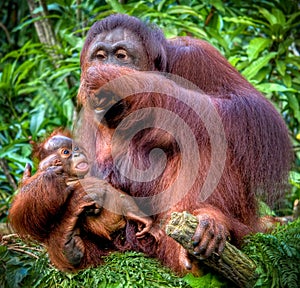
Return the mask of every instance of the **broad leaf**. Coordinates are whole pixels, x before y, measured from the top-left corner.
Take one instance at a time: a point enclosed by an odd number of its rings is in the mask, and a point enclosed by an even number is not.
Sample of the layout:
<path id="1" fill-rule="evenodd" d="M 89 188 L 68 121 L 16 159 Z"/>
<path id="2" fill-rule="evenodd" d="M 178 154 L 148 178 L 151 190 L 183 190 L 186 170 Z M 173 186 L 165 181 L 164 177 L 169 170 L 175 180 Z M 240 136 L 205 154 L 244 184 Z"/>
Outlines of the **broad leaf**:
<path id="1" fill-rule="evenodd" d="M 258 57 L 259 53 L 263 51 L 268 47 L 271 45 L 272 41 L 271 39 L 263 38 L 255 38 L 251 40 L 249 45 L 247 49 L 247 53 L 250 62 Z"/>
<path id="2" fill-rule="evenodd" d="M 276 67 L 281 76 L 284 76 L 286 71 L 286 63 L 284 61 L 280 60 L 276 60 Z"/>
<path id="3" fill-rule="evenodd" d="M 270 12 L 267 9 L 263 8 L 259 8 L 259 11 L 271 25 L 277 24 L 278 22 L 277 18 Z"/>
<path id="4" fill-rule="evenodd" d="M 255 61 L 250 64 L 242 73 L 247 79 L 252 79 L 260 69 L 268 64 L 269 64 L 270 60 L 274 58 L 278 54 L 275 52 L 273 52 L 261 57 Z"/>
<path id="5" fill-rule="evenodd" d="M 42 105 L 36 109 L 31 118 L 30 125 L 30 131 L 34 137 L 37 134 L 45 118 L 45 109 L 44 105 Z"/>
<path id="6" fill-rule="evenodd" d="M 275 83 L 262 83 L 262 84 L 255 85 L 257 89 L 264 93 L 281 92 L 297 92 L 297 90 L 289 88 L 286 87 L 286 86 Z"/>
<path id="7" fill-rule="evenodd" d="M 294 113 L 294 117 L 300 122 L 300 110 L 299 103 L 297 99 L 295 94 L 292 94 L 288 95 L 288 101 L 289 105 L 292 109 Z"/>

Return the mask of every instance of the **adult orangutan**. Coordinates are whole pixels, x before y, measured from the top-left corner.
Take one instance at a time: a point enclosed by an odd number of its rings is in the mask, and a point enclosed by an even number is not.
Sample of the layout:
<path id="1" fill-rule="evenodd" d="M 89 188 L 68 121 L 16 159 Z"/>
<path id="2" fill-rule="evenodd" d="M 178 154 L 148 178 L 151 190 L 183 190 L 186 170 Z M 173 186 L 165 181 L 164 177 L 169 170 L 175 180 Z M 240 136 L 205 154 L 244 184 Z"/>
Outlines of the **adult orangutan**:
<path id="1" fill-rule="evenodd" d="M 227 239 L 238 246 L 244 235 L 260 230 L 257 212 L 256 194 L 265 184 L 252 177 L 257 172 L 251 165 L 244 171 L 240 165 L 241 158 L 251 164 L 248 154 L 238 154 L 247 150 L 248 145 L 257 145 L 257 154 L 251 156 L 262 159 L 267 158 L 262 152 L 271 154 L 276 148 L 269 145 L 270 139 L 260 138 L 261 134 L 260 129 L 265 130 L 267 138 L 271 136 L 280 139 L 282 148 L 290 149 L 286 128 L 279 115 L 269 102 L 257 94 L 246 101 L 242 97 L 240 102 L 241 110 L 238 115 L 230 115 L 238 101 L 211 96 L 183 88 L 172 80 L 160 75 L 138 71 L 130 68 L 98 63 L 89 63 L 84 67 L 79 95 L 83 110 L 77 136 L 95 159 L 91 174 L 106 180 L 115 187 L 133 196 L 140 208 L 149 215 L 153 215 L 153 220 L 163 228 L 173 211 L 189 211 L 199 218 L 199 226 L 193 238 L 196 253 L 208 258 L 213 252 L 221 253 Z M 192 267 L 191 261 L 181 262 L 186 258 L 178 256 L 184 252 L 174 240 L 166 236 L 158 244 L 154 256 L 176 271 L 181 272 Z M 231 122 L 239 120 L 240 126 L 247 125 L 248 138 L 241 135 L 239 142 L 231 142 L 241 134 L 236 124 Z M 145 250 L 154 251 L 150 244 Z"/>
<path id="2" fill-rule="evenodd" d="M 137 222 L 139 231 L 135 235 L 137 239 L 143 238 L 149 232 L 158 242 L 162 233 L 159 229 L 152 227 L 152 219 L 141 212 L 132 199 L 122 192 L 117 190 L 105 181 L 90 179 L 81 180 L 89 171 L 88 159 L 82 149 L 77 146 L 72 149 L 73 143 L 72 139 L 60 134 L 55 134 L 38 146 L 35 152 L 36 156 L 41 159 L 37 173 L 32 177 L 30 164 L 26 167 L 19 194 L 15 198 L 9 213 L 10 221 L 15 231 L 24 238 L 30 237 L 45 244 L 52 262 L 57 268 L 67 271 L 72 271 L 100 263 L 102 255 L 94 251 L 93 241 L 88 240 L 86 234 L 91 239 L 111 240 L 111 236 L 114 232 L 124 228 L 126 224 L 125 218 Z M 84 188 L 88 188 L 87 184 L 91 180 L 93 185 L 97 183 L 94 193 L 87 194 L 88 189 L 84 190 L 80 182 L 84 182 Z M 104 206 L 112 207 L 116 213 L 101 208 Z M 52 201 L 55 196 L 60 200 L 64 198 L 64 201 Z M 54 187 L 51 183 L 57 183 L 55 191 L 50 189 Z M 42 156 L 52 153 L 45 158 Z M 92 260 L 95 256 L 96 260 Z"/>
<path id="3" fill-rule="evenodd" d="M 285 124 L 276 111 L 260 93 L 213 47 L 205 41 L 189 37 L 182 37 L 166 40 L 161 31 L 157 27 L 145 24 L 137 18 L 121 14 L 115 14 L 95 23 L 89 31 L 81 53 L 81 67 L 84 72 L 86 66 L 98 65 L 98 63 L 129 67 L 137 70 L 166 72 L 177 75 L 191 82 L 211 97 L 224 99 L 219 106 L 220 113 L 231 120 L 224 125 L 228 142 L 234 146 L 236 166 L 241 170 L 240 175 L 247 188 L 256 194 L 262 196 L 265 201 L 271 205 L 282 196 L 284 189 L 281 184 L 285 183 L 292 159 L 291 146 Z M 276 120 L 273 124 L 271 118 L 263 117 L 261 111 L 252 110 L 252 106 L 268 105 L 270 112 L 274 114 Z M 83 96 L 79 93 L 78 97 L 79 105 Z M 274 137 L 278 133 L 283 133 L 282 137 Z M 187 84 L 189 89 L 195 89 L 192 85 Z M 269 122 L 264 124 L 260 120 Z M 266 129 L 262 128 L 267 125 Z"/>
<path id="4" fill-rule="evenodd" d="M 122 119 L 135 107 L 139 107 L 134 99 L 129 98 L 119 102 L 115 93 L 106 92 L 106 85 L 101 93 L 92 92 L 113 79 L 129 72 L 118 66 L 124 66 L 137 70 L 170 72 L 193 82 L 196 86 L 186 85 L 190 89 L 196 90 L 197 86 L 208 95 L 222 122 L 227 143 L 225 167 L 221 178 L 212 195 L 203 202 L 199 201 L 200 190 L 205 181 L 200 170 L 193 188 L 183 199 L 165 212 L 188 210 L 199 217 L 199 226 L 193 238 L 196 253 L 207 257 L 214 251 L 221 252 L 226 239 L 229 235 L 232 242 L 238 244 L 244 235 L 258 230 L 257 196 L 271 204 L 278 200 L 283 193 L 292 158 L 291 147 L 286 126 L 281 117 L 272 105 L 245 79 L 238 72 L 217 50 L 204 41 L 186 37 L 166 40 L 160 30 L 145 24 L 136 18 L 117 14 L 96 22 L 89 31 L 81 54 L 82 82 L 77 101 L 86 110 L 91 109 L 97 120 L 99 114 L 107 112 L 100 123 L 94 124 L 92 140 L 86 142 L 86 149 L 94 150 L 95 158 L 92 174 L 107 180 L 114 186 L 136 197 L 152 196 L 162 191 L 161 184 L 170 185 L 175 181 L 179 169 L 176 163 L 180 163 L 180 150 L 170 135 L 159 129 L 154 133 L 150 128 L 138 133 L 129 146 L 123 147 L 121 141 L 114 140 L 115 149 L 112 148 L 112 135 Z M 162 148 L 166 154 L 166 168 L 155 185 L 151 182 L 139 183 L 122 176 L 118 170 L 112 150 L 130 149 L 132 161 L 138 168 L 145 169 L 153 164 L 149 159 L 149 152 L 155 148 Z M 171 95 L 181 92 L 186 102 L 187 95 L 192 95 L 188 105 L 172 98 L 175 113 L 181 116 L 180 111 L 190 111 L 185 121 L 201 126 L 199 118 L 189 108 L 202 104 L 202 97 L 191 92 L 182 92 L 181 86 L 185 86 L 184 81 L 179 84 L 172 86 L 173 92 L 169 91 Z M 202 136 L 196 137 L 200 155 L 204 154 L 202 162 L 207 172 L 209 164 L 217 167 L 219 163 L 210 163 L 211 144 L 204 131 Z M 171 98 L 163 94 L 155 96 L 161 102 L 154 102 L 153 107 L 168 107 Z M 150 203 L 138 203 L 149 213 L 160 210 L 150 200 Z M 127 128 L 133 129 L 140 124 L 142 120 L 130 121 Z M 87 129 L 81 129 L 78 135 L 87 139 Z M 148 80 L 148 91 L 152 92 L 156 84 Z M 161 221 L 165 213 L 160 213 L 154 216 L 156 222 Z M 168 251 L 158 257 L 168 262 Z M 143 138 L 146 131 L 153 133 L 151 139 Z M 168 264 L 174 268 L 179 267 L 174 263 Z M 161 79 L 153 79 L 149 76 L 153 81 L 166 81 Z M 128 80 L 133 87 L 134 80 Z M 159 156 L 155 161 L 160 162 Z M 191 164 L 190 171 L 194 169 Z M 104 65 L 110 64 L 116 67 Z"/>

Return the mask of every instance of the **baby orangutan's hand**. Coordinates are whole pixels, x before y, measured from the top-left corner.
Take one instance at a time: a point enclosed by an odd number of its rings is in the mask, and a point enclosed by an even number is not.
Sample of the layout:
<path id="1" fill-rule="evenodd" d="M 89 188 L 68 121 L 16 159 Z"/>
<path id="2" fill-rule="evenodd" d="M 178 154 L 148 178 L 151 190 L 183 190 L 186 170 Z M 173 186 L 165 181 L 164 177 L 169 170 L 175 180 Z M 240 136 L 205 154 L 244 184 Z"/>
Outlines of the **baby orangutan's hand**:
<path id="1" fill-rule="evenodd" d="M 138 228 L 139 232 L 136 233 L 137 239 L 140 239 L 146 236 L 147 232 L 148 233 L 154 237 L 157 242 L 159 242 L 164 235 L 164 231 L 157 226 L 153 226 L 153 221 L 150 217 L 146 217 L 141 219 L 141 220 L 143 220 L 138 223 Z"/>

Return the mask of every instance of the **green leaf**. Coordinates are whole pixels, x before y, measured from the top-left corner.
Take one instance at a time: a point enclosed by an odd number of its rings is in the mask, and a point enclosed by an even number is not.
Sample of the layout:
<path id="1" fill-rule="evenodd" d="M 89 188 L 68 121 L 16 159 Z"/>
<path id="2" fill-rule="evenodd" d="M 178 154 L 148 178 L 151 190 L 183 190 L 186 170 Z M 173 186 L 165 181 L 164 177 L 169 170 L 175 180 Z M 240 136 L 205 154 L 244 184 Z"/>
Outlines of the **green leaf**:
<path id="1" fill-rule="evenodd" d="M 286 23 L 288 26 L 292 24 L 297 17 L 300 16 L 300 11 L 296 13 L 294 13 L 291 15 L 289 15 L 289 16 Z M 296 21 L 296 25 L 299 25 L 298 21 Z"/>
<path id="2" fill-rule="evenodd" d="M 282 26 L 284 26 L 286 22 L 286 18 L 282 11 L 278 9 L 274 8 L 272 9 L 272 13 L 276 19 L 277 23 L 281 25 Z"/>
<path id="3" fill-rule="evenodd" d="M 0 90 L 8 90 L 10 87 L 9 83 L 1 83 L 0 81 Z"/>
<path id="4" fill-rule="evenodd" d="M 260 200 L 259 203 L 259 215 L 262 216 L 268 215 L 273 216 L 275 216 L 274 210 L 273 212 L 272 209 L 264 202 Z"/>
<path id="5" fill-rule="evenodd" d="M 118 1 L 114 0 L 107 0 L 106 2 L 110 5 L 112 6 L 110 7 L 114 8 L 112 9 L 119 13 L 126 13 L 125 9 L 123 8 L 122 3 L 121 5 Z"/>
<path id="6" fill-rule="evenodd" d="M 276 60 L 276 67 L 281 76 L 284 76 L 286 71 L 286 63 L 284 61 L 280 60 Z"/>
<path id="7" fill-rule="evenodd" d="M 272 13 L 267 10 L 268 9 L 262 8 L 260 6 L 259 11 L 271 25 L 277 24 L 278 22 L 277 18 Z"/>
<path id="8" fill-rule="evenodd" d="M 70 120 L 74 117 L 73 116 L 74 106 L 71 100 L 72 99 L 68 99 L 68 100 L 64 102 L 63 107 L 63 113 L 69 121 Z"/>
<path id="9" fill-rule="evenodd" d="M 224 35 L 220 35 L 216 30 L 209 27 L 206 28 L 207 31 L 213 39 L 217 41 L 226 51 L 229 50 L 229 45 L 226 41 L 226 39 L 222 36 Z"/>
<path id="10" fill-rule="evenodd" d="M 181 5 L 179 6 L 177 5 L 168 9 L 168 14 L 177 14 L 181 15 L 184 14 L 196 16 L 198 18 L 200 17 L 199 13 L 190 7 Z"/>
<path id="11" fill-rule="evenodd" d="M 242 73 L 247 79 L 252 79 L 260 69 L 268 64 L 271 59 L 276 58 L 274 57 L 278 54 L 276 52 L 272 52 L 258 59 L 250 64 Z"/>
<path id="12" fill-rule="evenodd" d="M 211 5 L 212 5 L 219 11 L 223 13 L 225 12 L 225 10 L 224 6 L 223 1 L 219 0 L 212 0 L 210 1 L 209 1 Z"/>
<path id="13" fill-rule="evenodd" d="M 287 98 L 288 100 L 289 105 L 293 111 L 294 112 L 294 116 L 300 123 L 300 112 L 299 103 L 296 97 L 296 95 L 289 94 Z"/>
<path id="14" fill-rule="evenodd" d="M 258 72 L 254 77 L 253 79 L 252 79 L 254 83 L 258 83 L 256 85 L 260 83 L 266 82 L 264 81 L 269 78 L 267 77 L 270 75 L 271 71 L 271 67 L 266 66 L 264 67 L 258 71 Z M 255 81 L 257 82 L 254 82 Z"/>
<path id="15" fill-rule="evenodd" d="M 2 73 L 1 80 L 2 83 L 10 84 L 11 82 L 13 70 L 14 64 L 13 65 L 9 63 L 5 65 Z"/>
<path id="16" fill-rule="evenodd" d="M 295 171 L 290 171 L 290 176 L 289 174 L 290 181 L 292 184 L 300 189 L 300 173 Z"/>
<path id="17" fill-rule="evenodd" d="M 220 282 L 220 280 L 213 274 L 209 273 L 205 275 L 200 277 L 196 277 L 191 274 L 187 274 L 183 279 L 193 288 L 203 287 L 210 288 L 217 288 L 226 287 L 226 285 L 224 282 Z"/>
<path id="18" fill-rule="evenodd" d="M 18 85 L 26 76 L 27 78 L 29 71 L 37 64 L 32 60 L 28 60 L 21 64 L 14 73 L 16 77 L 17 75 L 16 83 L 14 84 Z"/>
<path id="19" fill-rule="evenodd" d="M 253 20 L 252 18 L 245 17 L 241 16 L 243 17 L 223 17 L 223 19 L 225 22 L 229 22 L 237 24 L 251 26 L 256 27 L 257 25 Z"/>
<path id="20" fill-rule="evenodd" d="M 258 57 L 259 53 L 263 51 L 268 47 L 271 45 L 272 41 L 271 39 L 263 38 L 259 37 L 261 38 L 255 38 L 251 40 L 249 45 L 247 49 L 247 53 L 250 62 Z"/>
<path id="21" fill-rule="evenodd" d="M 41 125 L 43 122 L 45 118 L 45 109 L 44 105 L 40 105 L 35 111 L 32 116 L 30 123 L 30 130 L 33 136 L 35 136 L 38 132 L 40 129 Z"/>
<path id="22" fill-rule="evenodd" d="M 285 74 L 283 77 L 283 82 L 286 86 L 290 88 L 292 85 L 292 79 L 290 75 L 289 74 Z"/>
<path id="23" fill-rule="evenodd" d="M 163 8 L 167 1 L 168 3 L 168 0 L 161 0 L 163 1 L 159 1 L 159 3 L 157 7 L 157 11 L 162 11 Z"/>
<path id="24" fill-rule="evenodd" d="M 287 88 L 286 86 L 275 83 L 263 83 L 261 84 L 256 85 L 256 86 L 257 89 L 264 93 L 279 92 L 288 92 L 286 91 L 293 92 L 297 92 L 297 90 L 291 88 Z"/>
<path id="25" fill-rule="evenodd" d="M 71 72 L 76 71 L 78 70 L 78 66 L 73 64 L 69 64 L 71 65 L 65 65 L 67 66 L 60 67 L 60 69 L 52 73 L 52 76 L 48 79 L 53 80 L 61 76 L 65 76 L 64 77 L 68 76 Z"/>
<path id="26" fill-rule="evenodd" d="M 240 57 L 236 56 L 232 56 L 228 58 L 228 60 L 232 66 L 236 66 L 237 64 L 241 59 Z"/>

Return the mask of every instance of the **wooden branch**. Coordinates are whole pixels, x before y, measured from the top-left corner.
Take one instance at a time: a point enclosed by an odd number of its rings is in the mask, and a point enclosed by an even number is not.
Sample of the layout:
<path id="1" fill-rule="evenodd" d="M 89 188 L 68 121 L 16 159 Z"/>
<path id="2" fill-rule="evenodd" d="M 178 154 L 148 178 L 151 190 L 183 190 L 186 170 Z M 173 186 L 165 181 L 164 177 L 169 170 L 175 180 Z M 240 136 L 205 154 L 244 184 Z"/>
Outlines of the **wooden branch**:
<path id="1" fill-rule="evenodd" d="M 207 26 L 208 26 L 212 18 L 213 17 L 216 10 L 217 9 L 213 6 L 210 11 L 205 21 L 204 25 Z"/>
<path id="2" fill-rule="evenodd" d="M 40 256 L 33 253 L 35 251 L 40 253 L 44 251 L 42 247 L 34 247 L 32 243 L 28 241 L 26 242 L 20 238 L 18 234 L 9 234 L 7 235 L 2 235 L 0 241 L 0 245 L 5 246 L 8 248 L 6 249 L 13 251 L 29 255 L 31 257 L 38 259 Z M 27 251 L 29 250 L 33 251 L 33 252 Z"/>
<path id="3" fill-rule="evenodd" d="M 300 217 L 300 200 L 298 199 L 296 199 L 293 204 L 293 219 L 296 219 Z"/>
<path id="4" fill-rule="evenodd" d="M 8 223 L 0 223 L 0 237 L 3 237 L 4 235 L 8 235 L 13 233 L 13 229 L 11 227 Z"/>
<path id="5" fill-rule="evenodd" d="M 193 255 L 193 248 L 192 237 L 198 224 L 198 221 L 196 217 L 186 212 L 181 213 L 175 212 L 171 214 L 171 219 L 166 228 L 166 233 L 182 245 L 192 255 L 198 259 L 204 264 L 212 268 L 225 277 L 240 287 L 253 287 L 256 277 L 255 271 L 256 267 L 255 263 L 247 256 L 234 246 L 227 242 L 226 242 L 224 250 L 220 257 L 216 252 L 215 254 L 204 260 L 198 256 Z"/>
<path id="6" fill-rule="evenodd" d="M 0 28 L 2 28 L 6 36 L 8 43 L 9 44 L 11 44 L 11 40 L 10 35 L 6 27 L 3 23 L 0 23 Z"/>
<path id="7" fill-rule="evenodd" d="M 47 42 L 46 31 L 44 31 L 44 26 L 43 28 L 42 22 L 41 20 L 33 22 L 36 29 L 40 42 L 44 44 L 50 44 Z M 36 5 L 34 0 L 27 0 L 27 1 L 31 16 L 33 19 L 39 17 L 41 17 L 41 13 L 35 13 Z"/>
<path id="8" fill-rule="evenodd" d="M 17 190 L 18 187 L 16 182 L 14 178 L 11 174 L 9 170 L 9 168 L 6 160 L 4 159 L 0 159 L 0 167 L 3 171 L 4 175 L 6 176 L 7 180 L 12 188 L 15 190 Z"/>

